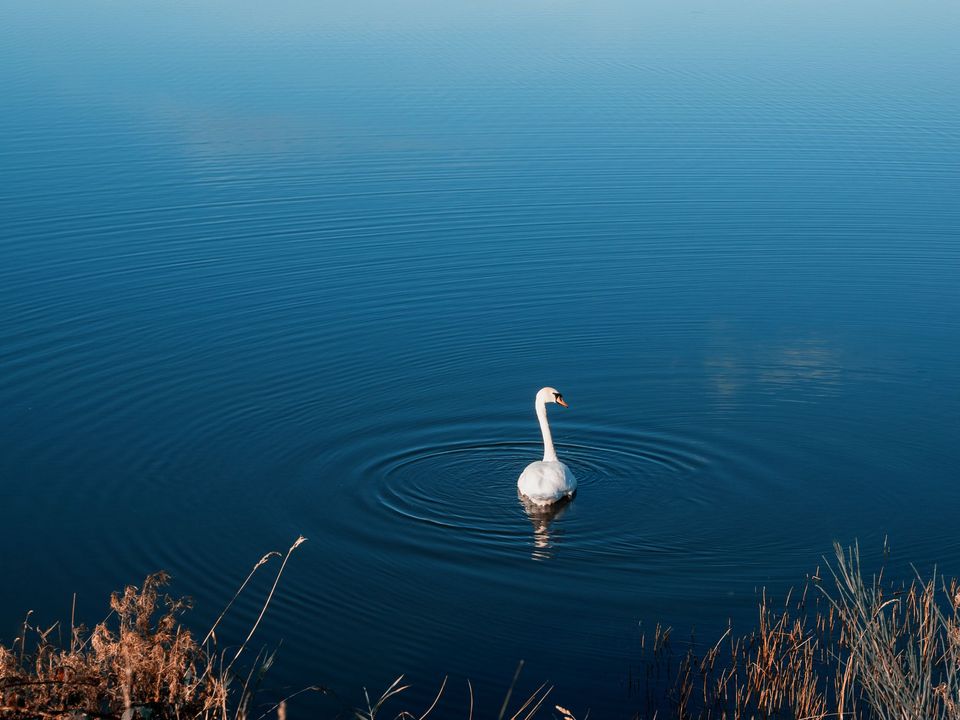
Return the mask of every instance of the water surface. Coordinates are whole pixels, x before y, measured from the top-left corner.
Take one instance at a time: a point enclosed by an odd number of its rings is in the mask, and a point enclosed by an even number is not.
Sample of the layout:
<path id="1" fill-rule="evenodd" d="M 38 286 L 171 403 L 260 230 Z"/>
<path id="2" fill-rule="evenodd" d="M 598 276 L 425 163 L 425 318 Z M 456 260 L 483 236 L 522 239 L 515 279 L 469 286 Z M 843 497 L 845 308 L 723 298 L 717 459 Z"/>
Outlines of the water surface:
<path id="1" fill-rule="evenodd" d="M 26 609 L 49 621 L 67 617 L 74 591 L 86 623 L 102 617 L 108 592 L 163 567 L 175 576 L 173 591 L 195 596 L 197 626 L 211 621 L 258 557 L 305 534 L 257 640 L 282 647 L 271 675 L 275 690 L 324 683 L 349 704 L 405 672 L 421 700 L 452 674 L 451 709 L 468 676 L 493 710 L 521 657 L 530 689 L 549 679 L 557 702 L 613 718 L 643 707 L 630 681 L 640 664 L 639 637 L 658 621 L 709 637 L 733 621 L 747 630 L 760 588 L 779 594 L 814 570 L 833 542 L 859 539 L 873 562 L 888 535 L 897 560 L 960 574 L 958 451 L 960 107 L 957 9 L 952 3 L 711 4 L 673 3 L 380 4 L 245 3 L 5 4 L 0 25 L 0 486 L 2 492 L 0 638 L 13 638 Z M 550 408 L 557 449 L 582 482 L 577 499 L 554 518 L 529 516 L 515 495 L 516 477 L 541 451 L 532 398 L 547 383 L 561 389 L 572 408 Z M 256 615 L 266 576 L 229 617 L 222 636 L 240 640 Z M 302 699 L 301 707 L 333 712 L 339 700 Z"/>

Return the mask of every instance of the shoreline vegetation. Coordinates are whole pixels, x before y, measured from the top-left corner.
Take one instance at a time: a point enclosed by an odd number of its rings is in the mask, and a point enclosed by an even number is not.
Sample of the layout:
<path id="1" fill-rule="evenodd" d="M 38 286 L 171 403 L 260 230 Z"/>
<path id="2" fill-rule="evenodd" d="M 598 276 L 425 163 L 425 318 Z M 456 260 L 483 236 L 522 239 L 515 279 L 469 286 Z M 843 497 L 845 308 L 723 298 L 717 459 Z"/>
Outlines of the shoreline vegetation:
<path id="1" fill-rule="evenodd" d="M 845 549 L 838 544 L 822 578 L 818 570 L 799 593 L 789 592 L 784 603 L 774 605 L 764 592 L 759 602 L 757 624 L 749 634 L 737 636 L 731 627 L 710 647 L 691 645 L 680 654 L 671 646 L 671 631 L 658 625 L 650 644 L 643 642 L 645 673 L 630 680 L 645 705 L 630 716 L 638 719 L 729 720 L 763 719 L 822 720 L 833 718 L 896 720 L 957 720 L 960 716 L 960 582 L 936 575 L 892 582 L 881 572 L 865 578 L 857 544 Z M 52 641 L 58 623 L 48 628 L 31 627 L 29 614 L 19 636 L 8 645 L 0 643 L 0 720 L 262 720 L 294 718 L 287 702 L 300 693 L 328 691 L 309 686 L 286 698 L 264 703 L 255 700 L 261 680 L 274 661 L 271 653 L 240 661 L 270 604 L 290 556 L 306 539 L 300 536 L 284 554 L 272 551 L 259 560 L 201 641 L 180 621 L 191 602 L 160 594 L 169 577 L 163 571 L 147 577 L 140 588 L 132 586 L 111 596 L 109 615 L 90 631 L 71 622 L 68 645 Z M 470 701 L 462 707 L 444 707 L 445 678 L 428 707 L 414 712 L 404 706 L 405 683 L 402 675 L 377 698 L 366 692 L 357 707 L 347 707 L 336 717 L 425 720 L 429 716 L 474 719 L 473 685 L 466 681 Z M 283 558 L 256 620 L 238 649 L 218 650 L 216 628 L 255 573 L 275 558 Z M 562 705 L 562 690 L 545 683 L 528 696 L 513 696 L 523 666 L 519 663 L 496 720 L 531 720 L 538 718 L 585 720 L 591 716 L 587 707 L 572 712 Z"/>

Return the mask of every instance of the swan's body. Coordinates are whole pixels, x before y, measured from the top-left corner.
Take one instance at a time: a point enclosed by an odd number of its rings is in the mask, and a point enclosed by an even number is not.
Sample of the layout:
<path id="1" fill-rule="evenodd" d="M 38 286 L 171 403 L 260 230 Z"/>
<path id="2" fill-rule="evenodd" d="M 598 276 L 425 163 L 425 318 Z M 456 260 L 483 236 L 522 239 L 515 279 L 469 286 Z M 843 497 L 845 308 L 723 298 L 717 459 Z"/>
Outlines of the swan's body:
<path id="1" fill-rule="evenodd" d="M 545 387 L 540 390 L 536 397 L 535 407 L 544 441 L 544 457 L 542 461 L 534 462 L 528 465 L 518 479 L 518 489 L 523 498 L 538 506 L 550 505 L 566 498 L 572 497 L 576 491 L 577 483 L 573 474 L 567 466 L 557 459 L 547 418 L 546 403 L 557 403 L 564 407 L 568 407 L 561 394 L 552 387 Z"/>
<path id="2" fill-rule="evenodd" d="M 577 485 L 576 479 L 568 467 L 560 461 L 537 461 L 528 465 L 521 475 L 518 481 L 518 488 L 521 494 L 536 505 L 549 505 L 570 496 L 575 493 Z"/>

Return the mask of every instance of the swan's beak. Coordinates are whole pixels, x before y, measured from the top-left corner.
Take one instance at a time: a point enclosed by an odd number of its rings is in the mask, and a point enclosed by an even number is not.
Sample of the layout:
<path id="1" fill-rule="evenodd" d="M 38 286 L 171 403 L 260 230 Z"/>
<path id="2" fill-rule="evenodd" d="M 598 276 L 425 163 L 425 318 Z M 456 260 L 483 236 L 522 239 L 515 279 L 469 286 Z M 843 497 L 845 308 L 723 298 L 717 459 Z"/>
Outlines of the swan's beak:
<path id="1" fill-rule="evenodd" d="M 565 408 L 569 407 L 567 403 L 561 398 L 557 398 L 556 402 L 560 405 Z"/>

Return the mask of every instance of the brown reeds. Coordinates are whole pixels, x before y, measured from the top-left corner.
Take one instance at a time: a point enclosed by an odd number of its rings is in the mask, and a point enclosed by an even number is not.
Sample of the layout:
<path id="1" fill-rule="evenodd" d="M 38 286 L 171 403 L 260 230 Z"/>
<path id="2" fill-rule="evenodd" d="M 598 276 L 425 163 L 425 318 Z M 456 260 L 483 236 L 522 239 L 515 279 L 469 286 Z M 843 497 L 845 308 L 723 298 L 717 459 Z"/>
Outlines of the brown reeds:
<path id="1" fill-rule="evenodd" d="M 69 648 L 59 648 L 48 640 L 50 632 L 36 631 L 35 647 L 28 651 L 29 635 L 19 637 L 19 653 L 0 646 L 0 716 L 7 720 L 66 717 L 107 718 L 129 718 L 151 716 L 156 718 L 211 717 L 226 704 L 226 683 L 217 674 L 198 680 L 212 659 L 179 622 L 179 616 L 188 606 L 187 601 L 161 597 L 158 592 L 169 581 L 165 573 L 148 576 L 139 589 L 131 586 L 111 597 L 112 615 L 87 634 L 80 628 L 74 629 Z"/>
<path id="2" fill-rule="evenodd" d="M 436 709 L 447 686 L 448 677 L 444 678 L 431 704 L 421 713 L 414 713 L 407 710 L 385 710 L 387 703 L 409 689 L 411 685 L 403 684 L 404 676 L 399 676 L 377 699 L 371 699 L 368 691 L 364 688 L 365 707 L 353 710 L 353 720 L 375 720 L 385 716 L 394 720 L 425 720 Z M 524 663 L 520 661 L 497 716 L 497 720 L 532 720 L 540 712 L 545 701 L 554 688 L 544 682 L 518 704 L 517 710 L 509 711 L 512 697 Z M 472 720 L 474 711 L 474 699 L 472 682 L 466 680 L 469 696 L 469 706 L 466 714 L 467 720 Z"/>
<path id="3" fill-rule="evenodd" d="M 918 574 L 907 586 L 894 589 L 883 583 L 881 574 L 866 582 L 863 577 L 858 549 L 855 545 L 846 552 L 836 547 L 837 566 L 833 573 L 838 593 L 829 598 L 842 629 L 841 644 L 845 652 L 844 680 L 849 687 L 860 687 L 859 699 L 869 707 L 872 716 L 886 720 L 906 720 L 910 718 L 957 720 L 960 715 L 960 589 L 955 579 L 947 583 L 935 574 L 927 581 Z"/>
<path id="4" fill-rule="evenodd" d="M 0 717 L 4 720 L 31 720 L 57 718 L 76 720 L 241 720 L 247 716 L 254 685 L 253 680 L 270 662 L 262 656 L 244 677 L 236 676 L 231 669 L 249 642 L 269 603 L 290 554 L 305 540 L 301 536 L 287 552 L 255 625 L 226 666 L 218 657 L 214 630 L 223 613 L 200 644 L 180 622 L 181 614 L 190 607 L 189 599 L 174 599 L 160 592 L 170 579 L 163 571 L 147 577 L 140 588 L 130 586 L 110 598 L 111 613 L 88 633 L 83 627 L 71 627 L 69 646 L 63 648 L 51 640 L 54 627 L 43 630 L 24 623 L 23 632 L 10 649 L 0 644 Z M 254 572 L 279 552 L 271 553 L 255 565 Z"/>
<path id="5" fill-rule="evenodd" d="M 937 576 L 925 581 L 918 574 L 908 583 L 897 586 L 885 582 L 881 573 L 864 580 L 857 544 L 848 549 L 835 545 L 835 561 L 828 564 L 834 585 L 824 587 L 818 572 L 811 579 L 815 592 L 809 584 L 795 601 L 789 595 L 782 607 L 775 607 L 764 592 L 760 602 L 757 629 L 736 639 L 729 628 L 718 643 L 701 655 L 690 649 L 679 663 L 673 682 L 665 688 L 666 708 L 662 698 L 648 692 L 647 717 L 657 713 L 686 719 L 723 720 L 786 718 L 797 720 L 823 720 L 830 718 L 857 720 L 960 720 L 960 586 L 955 579 L 947 583 Z M 669 663 L 662 646 L 651 661 L 656 664 Z"/>
<path id="6" fill-rule="evenodd" d="M 919 575 L 897 585 L 885 581 L 882 572 L 865 579 L 857 545 L 845 550 L 837 545 L 826 585 L 817 570 L 802 592 L 777 605 L 763 592 L 754 631 L 738 637 L 730 626 L 716 643 L 699 653 L 692 648 L 674 662 L 670 628 L 656 625 L 647 670 L 646 709 L 634 718 L 700 720 L 846 720 L 960 720 L 960 584 L 935 575 L 926 581 Z M 243 643 L 225 659 L 217 655 L 215 630 L 223 614 L 199 644 L 179 620 L 190 603 L 160 595 L 168 578 L 162 572 L 148 577 L 140 588 L 130 587 L 111 598 L 111 615 L 90 632 L 72 627 L 69 646 L 63 649 L 50 640 L 56 626 L 42 630 L 24 623 L 23 632 L 9 648 L 0 645 L 0 719 L 7 720 L 66 718 L 73 720 L 238 720 L 288 717 L 288 698 L 279 700 L 260 716 L 250 714 L 257 679 L 273 659 L 261 654 L 242 677 L 233 671 L 270 603 L 291 553 L 304 541 L 300 537 L 286 553 L 258 617 Z M 349 712 L 356 719 L 449 717 L 452 712 L 440 702 L 448 685 L 446 677 L 425 712 L 386 709 L 403 703 L 404 684 L 402 675 L 374 700 L 365 692 L 364 707 Z M 544 716 L 574 720 L 575 714 L 562 705 L 547 706 L 554 687 L 544 682 L 520 702 L 511 702 L 523 665 L 521 661 L 496 716 L 503 720 L 529 720 Z M 474 719 L 474 687 L 468 680 L 469 708 L 456 708 L 456 715 Z M 270 553 L 256 564 L 251 574 L 279 553 Z"/>

